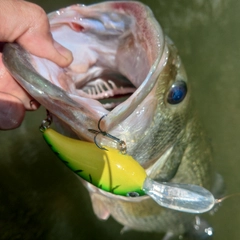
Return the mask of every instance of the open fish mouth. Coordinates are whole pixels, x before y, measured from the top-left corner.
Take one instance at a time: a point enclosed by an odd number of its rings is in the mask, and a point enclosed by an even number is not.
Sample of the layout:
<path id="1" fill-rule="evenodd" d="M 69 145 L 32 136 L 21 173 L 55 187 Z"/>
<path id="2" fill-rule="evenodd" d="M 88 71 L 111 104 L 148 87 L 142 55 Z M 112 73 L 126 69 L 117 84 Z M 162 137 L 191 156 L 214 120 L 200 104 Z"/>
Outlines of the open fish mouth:
<path id="1" fill-rule="evenodd" d="M 76 5 L 63 9 L 49 15 L 50 26 L 53 37 L 61 44 L 72 51 L 74 59 L 71 65 L 67 68 L 63 69 L 59 69 L 48 61 L 44 62 L 39 58 L 32 56 L 34 67 L 41 75 L 69 93 L 74 100 L 83 105 L 83 98 L 99 101 L 84 102 L 85 108 L 99 109 L 94 113 L 100 117 L 108 112 L 108 115 L 105 120 L 105 129 L 109 131 L 115 126 L 126 119 L 136 108 L 151 91 L 157 79 L 156 75 L 161 69 L 156 70 L 163 53 L 165 43 L 163 35 L 160 27 L 154 19 L 150 10 L 145 6 L 136 2 L 107 2 L 90 6 Z M 114 125 L 112 119 L 113 115 L 115 120 Z M 124 106 L 120 105 L 125 102 Z"/>
<path id="2" fill-rule="evenodd" d="M 32 96 L 61 120 L 71 126 L 73 131 L 81 138 L 92 141 L 93 137 L 88 134 L 86 129 L 96 129 L 99 120 L 103 115 L 107 115 L 101 123 L 105 131 L 113 131 L 126 121 L 130 121 L 136 118 L 136 112 L 140 112 L 143 107 L 140 106 L 154 87 L 158 76 L 166 61 L 164 57 L 165 47 L 165 39 L 160 27 L 149 8 L 139 2 L 106 2 L 90 6 L 74 5 L 49 14 L 49 21 L 53 38 L 65 47 L 72 51 L 74 59 L 70 66 L 62 69 L 52 62 L 29 54 L 18 46 L 12 47 L 12 52 L 7 54 L 5 49 L 4 61 L 11 73 Z M 24 67 L 27 73 L 35 71 L 41 78 L 41 84 L 36 85 L 36 81 L 30 82 L 28 74 L 24 75 Z M 76 111 L 73 115 L 65 112 L 67 107 Z M 14 56 L 14 63 L 8 58 L 8 54 Z M 13 68 L 13 64 L 22 64 L 17 66 Z M 116 135 L 122 134 L 117 130 Z M 81 116 L 76 119 L 76 114 Z"/>
<path id="3" fill-rule="evenodd" d="M 59 10 L 48 15 L 52 34 L 54 39 L 73 53 L 73 62 L 67 68 L 62 68 L 50 61 L 30 54 L 16 44 L 7 44 L 4 49 L 3 59 L 6 66 L 14 77 L 27 92 L 74 132 L 81 139 L 94 142 L 94 135 L 89 129 L 99 130 L 99 125 L 102 131 L 107 132 L 126 143 L 129 154 L 142 164 L 146 162 L 158 159 L 167 146 L 161 145 L 161 153 L 155 150 L 162 144 L 156 140 L 158 132 L 169 137 L 162 123 L 161 111 L 158 106 L 166 106 L 165 100 L 171 86 L 177 79 L 185 79 L 185 73 L 175 49 L 169 61 L 169 46 L 174 44 L 169 40 L 165 38 L 161 28 L 148 7 L 138 2 L 105 2 L 89 6 L 75 5 Z M 99 134 L 97 141 L 99 145 L 119 148 L 118 143 Z M 177 122 L 178 131 L 174 131 L 165 142 L 169 145 L 180 130 L 180 126 Z M 165 67 L 169 77 L 162 82 L 158 77 Z M 167 71 L 172 65 L 174 70 Z M 161 125 L 163 130 L 158 130 Z"/>

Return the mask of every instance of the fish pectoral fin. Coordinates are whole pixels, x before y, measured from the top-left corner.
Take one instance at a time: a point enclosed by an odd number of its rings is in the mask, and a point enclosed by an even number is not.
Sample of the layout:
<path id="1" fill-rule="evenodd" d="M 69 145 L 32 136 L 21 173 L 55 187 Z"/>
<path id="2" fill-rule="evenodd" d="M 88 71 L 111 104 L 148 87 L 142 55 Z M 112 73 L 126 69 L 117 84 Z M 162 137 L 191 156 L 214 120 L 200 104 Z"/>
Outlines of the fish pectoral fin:
<path id="1" fill-rule="evenodd" d="M 133 229 L 129 228 L 131 227 L 125 226 L 121 229 L 120 234 L 123 234 Z"/>
<path id="2" fill-rule="evenodd" d="M 175 234 L 169 231 L 164 235 L 164 236 L 162 240 L 173 240 L 173 239 L 177 237 L 174 235 Z"/>
<path id="3" fill-rule="evenodd" d="M 100 199 L 98 194 L 92 193 L 90 195 L 92 203 L 93 210 L 95 214 L 99 219 L 103 220 L 107 220 L 109 218 L 110 214 L 110 211 L 109 213 L 108 209 L 104 203 L 102 199 Z"/>

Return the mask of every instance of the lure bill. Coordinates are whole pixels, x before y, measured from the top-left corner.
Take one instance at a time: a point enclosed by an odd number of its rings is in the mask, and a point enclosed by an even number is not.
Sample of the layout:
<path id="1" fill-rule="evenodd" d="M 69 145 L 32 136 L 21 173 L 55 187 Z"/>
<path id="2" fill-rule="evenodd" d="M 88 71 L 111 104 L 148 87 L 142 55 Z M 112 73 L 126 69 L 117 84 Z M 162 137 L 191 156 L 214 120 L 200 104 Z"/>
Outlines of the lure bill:
<path id="1" fill-rule="evenodd" d="M 52 129 L 48 128 L 43 133 L 43 137 L 51 148 L 64 163 L 73 171 L 81 177 L 95 186 L 113 194 L 129 197 L 135 197 L 147 194 L 161 206 L 180 211 L 191 213 L 202 213 L 211 210 L 215 204 L 216 200 L 210 192 L 204 188 L 196 185 L 187 184 L 165 183 L 156 182 L 148 177 L 145 171 L 138 162 L 134 160 L 130 155 L 123 154 L 116 149 L 108 147 L 107 151 L 98 148 L 95 144 L 70 138 L 62 135 Z"/>

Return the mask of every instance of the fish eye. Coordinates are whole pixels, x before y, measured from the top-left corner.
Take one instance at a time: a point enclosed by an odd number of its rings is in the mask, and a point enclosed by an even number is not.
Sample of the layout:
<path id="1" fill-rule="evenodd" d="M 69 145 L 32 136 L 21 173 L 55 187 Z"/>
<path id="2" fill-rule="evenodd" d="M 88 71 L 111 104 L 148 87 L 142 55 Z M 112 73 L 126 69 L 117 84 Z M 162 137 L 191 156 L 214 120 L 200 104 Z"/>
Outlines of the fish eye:
<path id="1" fill-rule="evenodd" d="M 135 192 L 131 192 L 127 193 L 127 196 L 130 197 L 138 197 L 139 195 L 139 193 Z"/>
<path id="2" fill-rule="evenodd" d="M 177 104 L 183 101 L 187 93 L 187 86 L 185 82 L 181 80 L 180 80 L 178 81 L 177 81 L 172 85 L 170 90 L 168 94 L 167 101 L 170 104 Z"/>

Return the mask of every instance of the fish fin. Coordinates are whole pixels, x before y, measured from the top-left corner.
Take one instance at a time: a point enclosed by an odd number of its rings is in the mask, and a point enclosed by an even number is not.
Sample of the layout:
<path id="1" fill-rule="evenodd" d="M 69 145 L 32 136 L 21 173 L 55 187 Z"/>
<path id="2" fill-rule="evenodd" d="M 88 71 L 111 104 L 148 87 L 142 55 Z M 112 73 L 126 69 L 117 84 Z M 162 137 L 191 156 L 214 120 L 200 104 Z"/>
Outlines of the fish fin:
<path id="1" fill-rule="evenodd" d="M 167 232 L 164 236 L 162 240 L 171 240 L 175 237 L 177 237 L 173 234 L 175 233 L 173 233 L 169 231 L 170 232 Z"/>
<path id="2" fill-rule="evenodd" d="M 211 189 L 211 191 L 215 197 L 217 199 L 222 198 L 225 194 L 226 196 L 226 188 L 223 177 L 218 173 L 215 173 L 213 181 L 213 185 Z"/>
<path id="3" fill-rule="evenodd" d="M 110 214 L 110 213 L 107 208 L 103 201 L 98 197 L 99 196 L 93 193 L 90 194 L 92 203 L 93 210 L 95 214 L 99 219 L 103 220 L 107 220 L 109 218 Z"/>
<path id="4" fill-rule="evenodd" d="M 131 230 L 131 228 L 127 226 L 125 226 L 121 229 L 120 234 L 123 234 Z"/>

